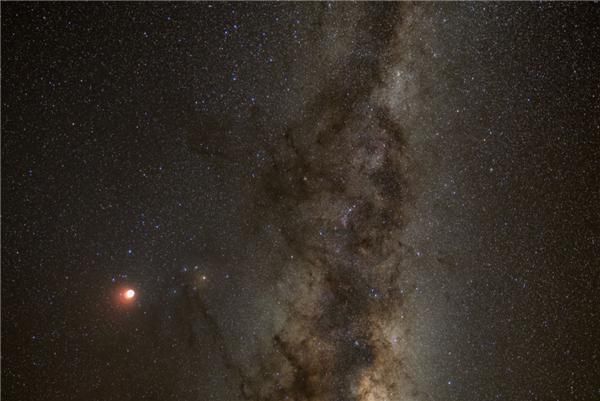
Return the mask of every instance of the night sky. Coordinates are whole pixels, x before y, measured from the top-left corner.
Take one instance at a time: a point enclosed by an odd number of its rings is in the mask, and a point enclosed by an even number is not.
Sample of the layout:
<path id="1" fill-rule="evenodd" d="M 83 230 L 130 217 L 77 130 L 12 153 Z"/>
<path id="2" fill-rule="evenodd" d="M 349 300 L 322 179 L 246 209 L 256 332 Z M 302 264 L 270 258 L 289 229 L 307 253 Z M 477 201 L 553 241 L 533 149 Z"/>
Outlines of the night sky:
<path id="1" fill-rule="evenodd" d="M 2 400 L 392 401 L 600 400 L 600 7 L 592 3 L 399 3 L 2 3 Z"/>

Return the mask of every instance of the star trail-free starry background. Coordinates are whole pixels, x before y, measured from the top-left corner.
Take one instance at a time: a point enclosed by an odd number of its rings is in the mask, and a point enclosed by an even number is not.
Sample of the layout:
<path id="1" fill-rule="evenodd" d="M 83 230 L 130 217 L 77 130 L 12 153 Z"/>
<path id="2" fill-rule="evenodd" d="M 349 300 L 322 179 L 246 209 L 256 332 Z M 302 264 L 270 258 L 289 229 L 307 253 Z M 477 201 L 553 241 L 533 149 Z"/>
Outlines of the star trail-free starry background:
<path id="1" fill-rule="evenodd" d="M 188 3 L 2 3 L 2 400 L 294 400 L 299 401 L 600 400 L 600 9 L 596 4 Z M 119 295 L 126 287 L 136 290 L 135 300 L 125 304 Z"/>

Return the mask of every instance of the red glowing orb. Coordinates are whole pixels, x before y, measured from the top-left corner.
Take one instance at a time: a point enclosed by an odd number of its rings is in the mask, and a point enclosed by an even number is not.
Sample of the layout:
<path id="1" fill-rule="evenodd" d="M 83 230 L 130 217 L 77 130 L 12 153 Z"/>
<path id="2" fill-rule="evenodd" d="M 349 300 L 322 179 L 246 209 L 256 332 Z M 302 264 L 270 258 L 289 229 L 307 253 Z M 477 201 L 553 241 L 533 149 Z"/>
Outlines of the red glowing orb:
<path id="1" fill-rule="evenodd" d="M 125 288 L 120 294 L 121 301 L 125 303 L 129 303 L 133 301 L 136 297 L 136 293 L 134 289 L 130 288 Z"/>

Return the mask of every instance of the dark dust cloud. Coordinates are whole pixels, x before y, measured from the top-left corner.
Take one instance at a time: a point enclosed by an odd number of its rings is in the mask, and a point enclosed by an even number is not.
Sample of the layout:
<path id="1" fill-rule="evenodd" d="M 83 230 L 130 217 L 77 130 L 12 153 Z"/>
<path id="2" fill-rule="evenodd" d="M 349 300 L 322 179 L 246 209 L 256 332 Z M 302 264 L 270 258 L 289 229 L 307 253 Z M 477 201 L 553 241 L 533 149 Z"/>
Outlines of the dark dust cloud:
<path id="1" fill-rule="evenodd" d="M 5 3 L 2 21 L 2 398 L 8 400 L 293 400 L 297 401 L 588 400 L 600 398 L 600 252 L 599 172 L 600 148 L 599 8 L 592 4 L 489 4 L 331 3 Z M 123 292 L 134 288 L 135 299 L 124 301 Z"/>

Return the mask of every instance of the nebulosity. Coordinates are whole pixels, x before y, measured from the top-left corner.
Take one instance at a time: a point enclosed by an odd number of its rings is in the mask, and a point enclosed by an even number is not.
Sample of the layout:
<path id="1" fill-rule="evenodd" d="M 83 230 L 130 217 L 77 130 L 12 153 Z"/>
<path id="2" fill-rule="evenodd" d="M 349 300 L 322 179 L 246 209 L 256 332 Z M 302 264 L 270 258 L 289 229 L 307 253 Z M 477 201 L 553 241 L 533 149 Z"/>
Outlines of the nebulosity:
<path id="1" fill-rule="evenodd" d="M 407 283 L 411 280 L 402 234 L 408 218 L 407 207 L 412 195 L 410 150 L 407 140 L 413 125 L 415 101 L 411 100 L 419 89 L 418 82 L 409 82 L 414 60 L 401 47 L 405 41 L 406 25 L 411 23 L 409 10 L 396 10 L 374 28 L 358 31 L 358 35 L 376 36 L 381 47 L 372 50 L 377 57 L 350 56 L 348 68 L 356 70 L 349 81 L 339 77 L 324 83 L 301 112 L 286 121 L 285 128 L 268 146 L 259 169 L 251 215 L 272 223 L 280 232 L 289 256 L 281 262 L 276 290 L 278 299 L 284 299 L 270 334 L 256 354 L 254 361 L 238 371 L 243 398 L 254 400 L 371 400 L 424 398 L 415 381 L 407 357 L 413 310 Z M 375 23 L 363 14 L 359 20 Z"/>

